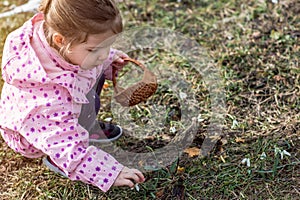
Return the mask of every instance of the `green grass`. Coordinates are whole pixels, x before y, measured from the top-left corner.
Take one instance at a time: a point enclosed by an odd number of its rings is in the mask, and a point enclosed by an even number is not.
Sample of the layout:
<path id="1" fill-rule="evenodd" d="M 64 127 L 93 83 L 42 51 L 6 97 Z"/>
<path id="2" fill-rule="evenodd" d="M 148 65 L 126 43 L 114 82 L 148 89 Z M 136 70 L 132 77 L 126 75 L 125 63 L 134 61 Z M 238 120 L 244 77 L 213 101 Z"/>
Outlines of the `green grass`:
<path id="1" fill-rule="evenodd" d="M 299 88 L 300 72 L 299 64 L 300 52 L 300 16 L 300 3 L 296 0 L 282 0 L 276 5 L 270 1 L 248 0 L 230 0 L 214 1 L 182 0 L 180 4 L 176 1 L 154 0 L 136 1 L 124 0 L 120 4 L 125 23 L 125 29 L 129 30 L 137 26 L 149 26 L 167 28 L 180 33 L 194 40 L 207 49 L 220 71 L 224 84 L 226 103 L 226 114 L 222 136 L 208 156 L 199 158 L 191 158 L 185 153 L 180 156 L 177 162 L 158 170 L 146 173 L 147 181 L 141 185 L 139 192 L 125 188 L 114 188 L 105 194 L 96 188 L 77 182 L 73 182 L 56 175 L 43 166 L 40 159 L 26 159 L 15 153 L 1 140 L 0 147 L 0 199 L 175 199 L 184 193 L 187 199 L 300 199 L 300 136 L 299 129 L 300 115 Z M 161 50 L 146 51 L 133 53 L 154 68 L 159 64 L 168 68 L 164 71 L 173 70 L 180 74 L 193 88 L 203 120 L 199 125 L 198 133 L 190 147 L 200 147 L 207 134 L 210 115 L 211 103 L 203 77 L 189 67 L 184 58 Z M 120 139 L 118 145 L 133 151 L 148 152 L 167 143 L 169 141 L 158 133 L 147 135 L 148 139 L 143 141 L 130 138 Z M 32 14 L 20 14 L 0 21 L 0 49 L 4 48 L 3 43 L 7 34 L 22 24 Z M 174 97 L 163 87 L 163 79 L 161 87 L 153 100 L 163 106 Z M 140 123 L 150 115 L 146 107 L 141 104 L 140 109 L 131 111 L 131 115 Z M 109 104 L 103 102 L 103 112 L 100 117 L 104 118 L 110 115 Z M 104 100 L 109 100 L 112 94 L 110 88 L 104 91 Z M 244 158 L 249 158 L 250 166 L 241 163 Z M 0 10 L 9 9 L 0 2 Z M 284 150 L 291 154 L 281 156 Z M 20 4 L 25 1 L 8 1 Z M 167 134 L 171 138 L 175 136 L 171 134 Z M 266 157 L 260 158 L 264 152 Z"/>

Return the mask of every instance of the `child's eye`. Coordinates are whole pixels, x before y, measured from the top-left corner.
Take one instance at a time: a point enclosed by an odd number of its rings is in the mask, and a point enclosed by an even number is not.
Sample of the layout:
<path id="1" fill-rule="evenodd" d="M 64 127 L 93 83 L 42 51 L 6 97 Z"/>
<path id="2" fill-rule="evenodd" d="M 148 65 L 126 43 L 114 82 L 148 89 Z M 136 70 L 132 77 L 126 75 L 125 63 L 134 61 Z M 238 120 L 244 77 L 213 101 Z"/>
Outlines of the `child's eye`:
<path id="1" fill-rule="evenodd" d="M 98 50 L 96 49 L 88 49 L 88 52 L 96 52 Z"/>

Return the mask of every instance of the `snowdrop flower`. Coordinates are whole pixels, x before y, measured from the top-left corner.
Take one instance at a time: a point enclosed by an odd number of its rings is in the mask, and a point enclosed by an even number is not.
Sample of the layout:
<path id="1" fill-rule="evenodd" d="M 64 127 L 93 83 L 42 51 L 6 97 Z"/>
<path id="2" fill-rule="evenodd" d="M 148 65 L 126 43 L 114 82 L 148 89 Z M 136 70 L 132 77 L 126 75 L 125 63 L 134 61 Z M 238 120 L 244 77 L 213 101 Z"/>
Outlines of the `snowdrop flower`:
<path id="1" fill-rule="evenodd" d="M 248 158 L 244 158 L 241 163 L 244 164 L 248 165 L 246 166 L 249 167 L 251 166 L 250 161 L 250 159 Z"/>
<path id="2" fill-rule="evenodd" d="M 184 100 L 187 96 L 187 94 L 183 92 L 180 91 L 179 95 L 182 100 Z"/>
<path id="3" fill-rule="evenodd" d="M 283 155 L 284 155 L 282 151 L 280 153 L 281 161 L 283 159 Z"/>
<path id="4" fill-rule="evenodd" d="M 112 118 L 110 117 L 106 118 L 103 120 L 106 122 L 111 122 L 112 120 Z"/>
<path id="5" fill-rule="evenodd" d="M 280 152 L 281 158 L 282 160 L 284 156 L 284 155 L 291 156 L 291 154 L 285 150 L 284 150 Z"/>
<path id="6" fill-rule="evenodd" d="M 176 132 L 176 128 L 174 127 L 170 127 L 170 131 L 171 133 L 175 133 Z"/>
<path id="7" fill-rule="evenodd" d="M 204 119 L 203 119 L 201 114 L 199 114 L 197 118 L 197 121 L 200 122 L 204 121 Z"/>
<path id="8" fill-rule="evenodd" d="M 266 153 L 264 151 L 260 156 L 261 161 L 262 160 L 266 158 Z"/>
<path id="9" fill-rule="evenodd" d="M 277 147 L 275 147 L 274 152 L 275 152 L 275 156 L 278 154 L 280 154 L 281 159 L 283 159 L 284 155 L 289 156 L 291 156 L 291 154 L 285 150 L 281 150 Z"/>
<path id="10" fill-rule="evenodd" d="M 278 4 L 278 0 L 272 0 L 272 3 L 277 4 Z"/>
<path id="11" fill-rule="evenodd" d="M 232 129 L 236 128 L 239 124 L 235 118 L 232 123 L 231 129 Z"/>
<path id="12" fill-rule="evenodd" d="M 276 146 L 274 150 L 275 156 L 279 153 L 281 153 L 281 150 L 277 147 Z"/>
<path id="13" fill-rule="evenodd" d="M 282 151 L 282 152 L 284 155 L 291 156 L 291 154 L 285 150 Z"/>
<path id="14" fill-rule="evenodd" d="M 140 189 L 138 183 L 137 183 L 133 186 L 135 187 L 130 189 L 133 190 L 135 188 L 138 193 Z"/>

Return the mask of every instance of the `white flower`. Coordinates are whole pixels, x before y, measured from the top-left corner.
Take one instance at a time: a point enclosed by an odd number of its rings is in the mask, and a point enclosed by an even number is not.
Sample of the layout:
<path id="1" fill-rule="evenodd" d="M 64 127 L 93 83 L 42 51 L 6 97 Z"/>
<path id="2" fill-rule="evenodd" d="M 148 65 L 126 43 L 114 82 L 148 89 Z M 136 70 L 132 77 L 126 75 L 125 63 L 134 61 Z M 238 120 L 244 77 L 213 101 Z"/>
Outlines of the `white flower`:
<path id="1" fill-rule="evenodd" d="M 170 127 L 170 131 L 171 133 L 175 133 L 176 132 L 176 128 L 174 127 Z"/>
<path id="2" fill-rule="evenodd" d="M 278 4 L 278 0 L 272 0 L 272 3 L 277 4 Z"/>
<path id="3" fill-rule="evenodd" d="M 180 91 L 179 95 L 182 100 L 184 100 L 187 96 L 187 94 L 183 92 Z"/>
<path id="4" fill-rule="evenodd" d="M 284 155 L 291 156 L 291 154 L 285 150 L 282 151 L 282 152 Z"/>
<path id="5" fill-rule="evenodd" d="M 280 152 L 281 158 L 282 160 L 284 156 L 284 155 L 291 156 L 291 154 L 285 150 L 284 150 Z"/>
<path id="6" fill-rule="evenodd" d="M 232 129 L 236 128 L 239 124 L 235 118 L 232 123 L 231 129 Z"/>
<path id="7" fill-rule="evenodd" d="M 244 158 L 241 162 L 242 164 L 246 164 L 248 168 L 249 167 L 251 166 L 250 161 L 250 159 L 248 158 Z"/>
<path id="8" fill-rule="evenodd" d="M 138 183 L 136 183 L 133 188 L 130 189 L 133 190 L 135 188 L 138 193 L 140 189 Z"/>
<path id="9" fill-rule="evenodd" d="M 278 154 L 280 154 L 280 158 L 283 159 L 284 155 L 289 156 L 291 156 L 291 154 L 285 150 L 281 150 L 277 147 L 276 146 L 274 150 L 275 156 Z"/>
<path id="10" fill-rule="evenodd" d="M 204 120 L 201 115 L 200 113 L 197 118 L 197 121 L 200 122 L 204 121 Z"/>
<path id="11" fill-rule="evenodd" d="M 274 150 L 275 156 L 279 153 L 281 153 L 281 150 L 277 147 L 276 146 Z"/>
<path id="12" fill-rule="evenodd" d="M 111 122 L 112 120 L 112 118 L 110 117 L 106 118 L 103 120 L 106 122 Z"/>
<path id="13" fill-rule="evenodd" d="M 266 158 L 266 153 L 264 151 L 260 156 L 261 161 L 262 160 Z"/>
<path id="14" fill-rule="evenodd" d="M 248 157 L 247 162 L 247 167 L 250 167 L 250 159 Z"/>

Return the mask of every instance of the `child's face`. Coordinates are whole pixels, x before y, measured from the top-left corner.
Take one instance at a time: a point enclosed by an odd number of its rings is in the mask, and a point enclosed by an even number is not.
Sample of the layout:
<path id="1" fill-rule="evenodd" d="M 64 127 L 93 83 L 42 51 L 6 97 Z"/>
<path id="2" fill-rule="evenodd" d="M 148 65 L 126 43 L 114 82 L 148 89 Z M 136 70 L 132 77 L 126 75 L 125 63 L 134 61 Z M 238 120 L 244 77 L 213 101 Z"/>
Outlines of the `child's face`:
<path id="1" fill-rule="evenodd" d="M 103 61 L 107 59 L 110 50 L 110 46 L 111 46 L 115 39 L 114 35 L 112 31 L 108 31 L 104 33 L 89 35 L 86 42 L 74 45 L 73 45 L 67 53 L 66 56 L 72 64 L 79 65 L 81 69 L 83 69 L 88 70 L 98 66 L 103 63 Z"/>

